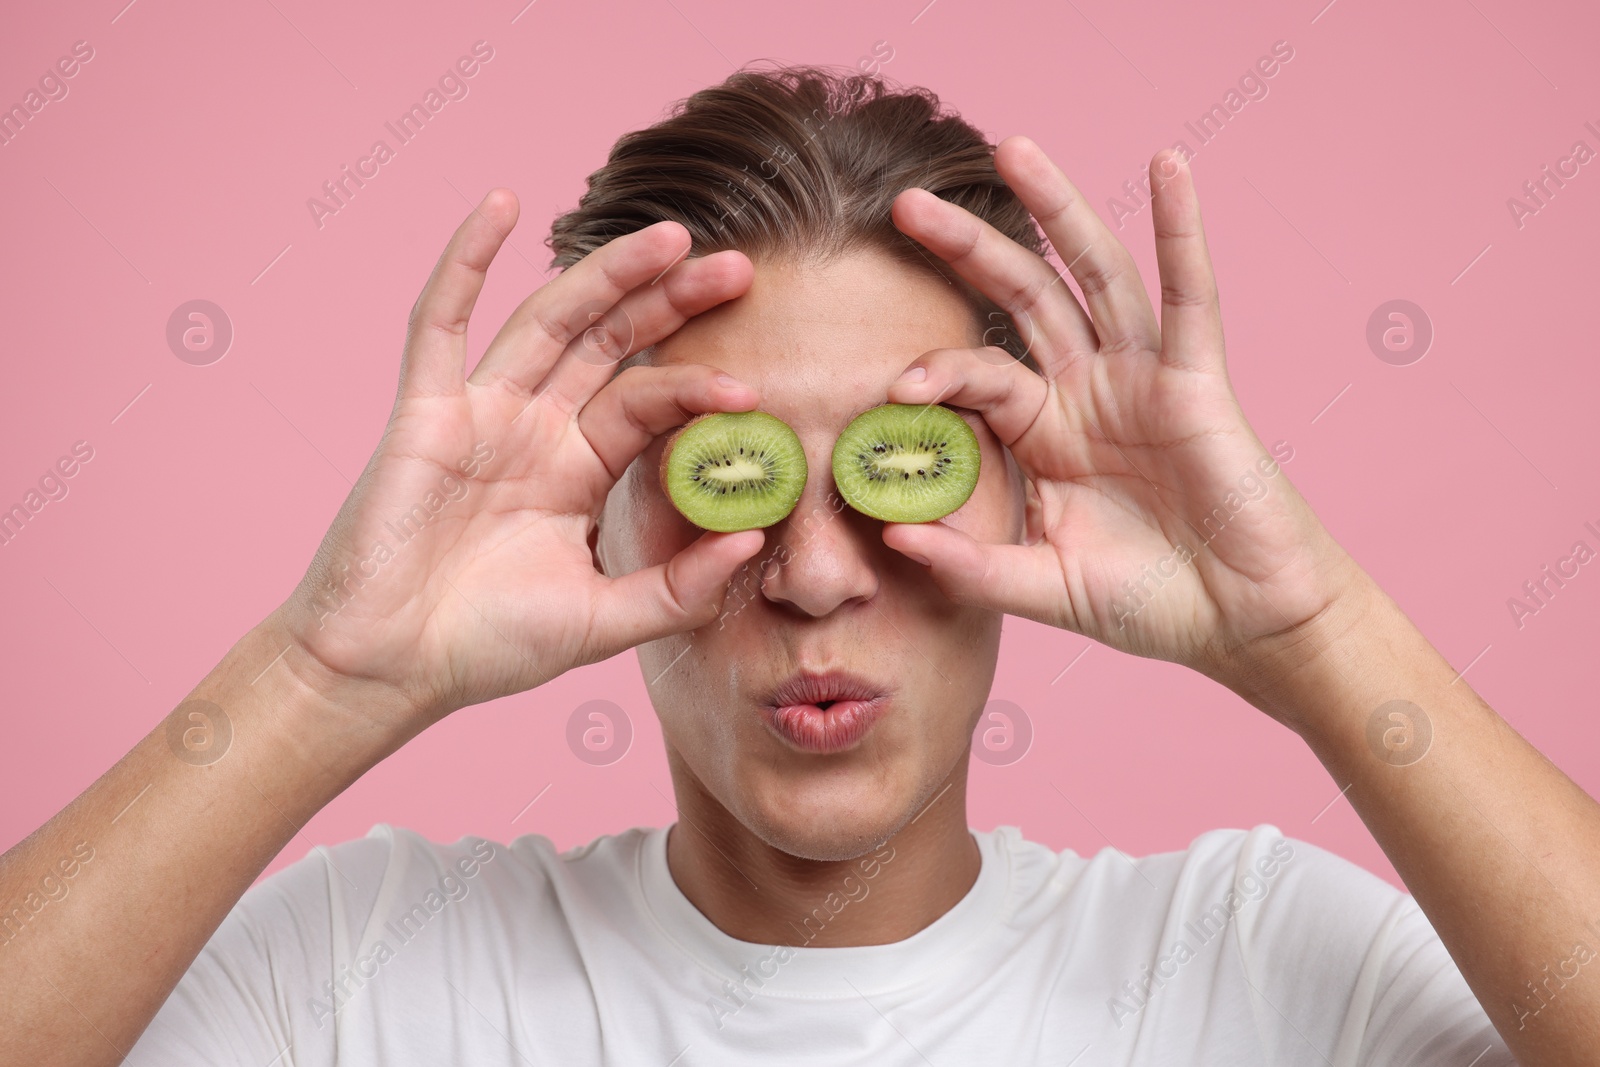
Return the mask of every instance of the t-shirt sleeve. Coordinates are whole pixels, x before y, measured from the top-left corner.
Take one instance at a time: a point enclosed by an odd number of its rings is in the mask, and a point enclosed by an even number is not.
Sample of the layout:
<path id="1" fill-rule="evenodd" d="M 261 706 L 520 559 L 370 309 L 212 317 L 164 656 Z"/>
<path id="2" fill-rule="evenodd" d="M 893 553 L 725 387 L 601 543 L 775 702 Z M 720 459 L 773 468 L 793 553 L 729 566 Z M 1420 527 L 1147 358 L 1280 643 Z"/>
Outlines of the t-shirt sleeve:
<path id="1" fill-rule="evenodd" d="M 1319 1062 L 1366 1067 L 1503 1067 L 1516 1063 L 1416 900 L 1366 870 L 1308 842 L 1287 838 L 1273 826 L 1259 826 L 1245 835 L 1232 874 L 1232 887 L 1244 897 L 1236 926 L 1244 972 L 1253 993 L 1261 1033 L 1275 1036 L 1279 1048 L 1268 1048 L 1269 1062 Z"/>
<path id="2" fill-rule="evenodd" d="M 368 837 L 330 847 L 318 846 L 303 858 L 250 888 L 225 918 L 131 1051 L 126 1062 L 133 1067 L 317 1067 L 334 1064 L 336 1051 L 330 991 L 340 960 L 347 960 L 361 937 L 389 863 L 393 838 L 385 826 Z"/>

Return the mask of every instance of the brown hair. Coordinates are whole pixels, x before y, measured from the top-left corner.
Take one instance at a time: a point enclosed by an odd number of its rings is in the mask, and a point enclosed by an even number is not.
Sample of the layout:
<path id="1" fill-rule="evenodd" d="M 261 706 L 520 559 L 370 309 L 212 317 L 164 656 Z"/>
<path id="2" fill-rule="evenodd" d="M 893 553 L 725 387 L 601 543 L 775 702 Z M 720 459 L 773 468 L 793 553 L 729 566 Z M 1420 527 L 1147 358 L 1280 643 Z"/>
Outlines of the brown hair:
<path id="1" fill-rule="evenodd" d="M 895 196 L 906 188 L 919 187 L 968 210 L 1023 247 L 1039 254 L 1043 243 L 1030 214 L 994 169 L 992 143 L 924 88 L 892 88 L 877 76 L 793 66 L 767 70 L 744 70 L 677 103 L 663 121 L 620 137 L 604 166 L 592 174 L 577 208 L 555 219 L 548 241 L 556 268 L 569 266 L 610 240 L 662 220 L 674 220 L 689 229 L 694 256 L 735 247 L 753 258 L 778 255 L 825 259 L 872 247 L 943 276 L 962 291 L 985 330 L 985 343 L 996 344 L 1037 370 L 1010 317 L 894 226 L 889 210 Z"/>

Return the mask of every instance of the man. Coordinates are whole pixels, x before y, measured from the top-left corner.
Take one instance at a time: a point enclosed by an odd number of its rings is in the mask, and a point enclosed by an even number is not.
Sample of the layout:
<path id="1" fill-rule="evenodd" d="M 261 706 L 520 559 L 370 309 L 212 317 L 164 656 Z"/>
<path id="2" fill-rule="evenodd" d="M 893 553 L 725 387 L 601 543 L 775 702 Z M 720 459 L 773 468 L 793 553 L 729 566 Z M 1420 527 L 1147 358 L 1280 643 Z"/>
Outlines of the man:
<path id="1" fill-rule="evenodd" d="M 465 329 L 488 267 L 518 216 L 514 196 L 493 190 L 453 236 L 414 308 L 391 423 L 299 586 L 124 760 L 4 860 L 0 889 L 11 900 L 85 843 L 72 902 L 0 951 L 8 1062 L 233 1064 L 922 1062 L 1447 1064 L 1582 1063 L 1598 1036 L 1600 980 L 1584 980 L 1600 910 L 1600 808 L 1488 708 L 1320 524 L 1244 420 L 1227 379 L 1216 290 L 1186 162 L 1164 151 L 1150 165 L 1162 308 L 1159 323 L 1130 256 L 1034 143 L 1019 137 L 991 146 L 927 94 L 802 70 L 739 74 L 621 142 L 551 240 L 564 273 L 525 300 L 467 374 Z M 1088 858 L 965 825 L 965 765 L 1008 612 L 1204 672 L 1303 737 L 1340 783 L 1415 897 L 1270 826 L 1202 835 L 1185 851 L 1132 860 L 1110 849 Z M 298 826 L 375 763 L 454 709 L 530 688 L 634 646 L 663 726 L 679 818 L 671 828 L 632 829 L 560 855 L 543 836 L 439 845 L 390 827 L 314 855 L 245 892 Z M 883 525 L 842 505 L 828 477 L 832 441 L 857 412 L 885 401 L 954 406 L 977 432 L 984 464 L 973 498 L 940 523 Z M 665 433 L 697 413 L 761 408 L 796 428 L 813 472 L 794 515 L 768 530 L 701 534 L 674 512 L 655 477 Z M 1082 292 L 1082 303 L 1042 257 L 1035 218 Z M 223 759 L 182 758 L 222 732 L 230 737 Z M 109 817 L 148 786 L 134 818 Z"/>

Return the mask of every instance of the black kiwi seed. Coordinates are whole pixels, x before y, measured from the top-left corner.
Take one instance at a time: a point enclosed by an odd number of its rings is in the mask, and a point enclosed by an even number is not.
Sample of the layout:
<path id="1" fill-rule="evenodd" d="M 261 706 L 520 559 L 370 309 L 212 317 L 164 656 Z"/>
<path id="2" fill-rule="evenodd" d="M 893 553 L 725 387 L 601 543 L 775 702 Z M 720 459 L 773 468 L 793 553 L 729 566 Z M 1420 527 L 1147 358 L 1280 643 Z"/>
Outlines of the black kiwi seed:
<path id="1" fill-rule="evenodd" d="M 872 409 L 853 420 L 836 443 L 833 458 L 834 479 L 839 492 L 852 507 L 872 517 L 895 522 L 925 522 L 945 516 L 967 500 L 976 484 L 981 459 L 976 437 L 967 421 L 946 406 L 889 405 Z"/>
<path id="2" fill-rule="evenodd" d="M 793 430 L 780 420 L 764 412 L 712 413 L 696 418 L 673 434 L 663 454 L 659 472 L 661 484 L 676 508 L 693 523 L 705 529 L 726 532 L 771 526 L 791 513 L 803 490 L 807 475 L 803 448 Z"/>

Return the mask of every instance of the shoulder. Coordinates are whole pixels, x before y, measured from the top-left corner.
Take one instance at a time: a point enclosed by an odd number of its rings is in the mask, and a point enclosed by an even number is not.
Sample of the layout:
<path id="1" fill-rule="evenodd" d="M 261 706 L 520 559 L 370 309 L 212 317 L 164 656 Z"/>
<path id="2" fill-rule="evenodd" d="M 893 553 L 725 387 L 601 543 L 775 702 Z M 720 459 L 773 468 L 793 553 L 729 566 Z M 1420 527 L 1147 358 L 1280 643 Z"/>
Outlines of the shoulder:
<path id="1" fill-rule="evenodd" d="M 362 839 L 326 848 L 326 865 L 335 872 L 327 884 L 337 892 L 350 890 L 352 880 L 359 885 L 359 910 L 378 916 L 410 911 L 420 902 L 436 913 L 448 905 L 463 916 L 487 910 L 506 912 L 513 910 L 496 908 L 493 902 L 511 900 L 531 904 L 544 900 L 555 902 L 575 894 L 599 894 L 624 891 L 637 867 L 638 852 L 653 829 L 638 826 L 619 833 L 602 835 L 582 845 L 563 850 L 544 834 L 527 834 L 504 841 L 470 834 L 448 843 L 432 840 L 417 831 L 379 823 Z M 339 878 L 347 858 L 363 877 Z"/>
<path id="2" fill-rule="evenodd" d="M 592 866 L 621 861 L 635 854 L 643 839 L 656 830 L 643 826 L 600 836 L 584 844 L 561 850 L 547 835 L 532 833 L 505 840 L 467 834 L 452 842 L 435 841 L 413 829 L 380 823 L 374 824 L 365 837 L 313 848 L 304 859 L 281 872 L 281 876 L 301 868 L 299 879 L 313 878 L 304 868 L 325 872 L 343 869 L 347 864 L 365 870 L 407 868 L 443 875 L 453 869 L 463 877 L 473 877 L 497 863 L 518 872 L 540 871 L 557 872 L 587 863 Z"/>
<path id="3" fill-rule="evenodd" d="M 345 848 L 360 853 L 376 841 L 383 841 L 387 867 L 392 870 L 403 866 L 442 876 L 453 871 L 461 877 L 474 877 L 494 871 L 502 877 L 555 879 L 581 877 L 586 872 L 632 863 L 647 836 L 658 831 L 648 827 L 634 827 L 618 833 L 601 835 L 584 844 L 561 850 L 547 835 L 532 833 L 505 840 L 468 835 L 449 843 L 434 841 L 413 830 L 386 824 L 376 824 L 366 838 L 332 847 L 336 857 Z"/>
<path id="4" fill-rule="evenodd" d="M 1249 829 L 1216 829 L 1197 835 L 1184 852 L 1147 857 L 1140 862 L 1163 870 L 1176 866 L 1181 880 L 1222 890 L 1225 897 L 1230 890 L 1246 900 L 1260 900 L 1279 893 L 1312 905 L 1337 902 L 1343 910 L 1386 911 L 1406 894 L 1357 864 L 1312 843 L 1286 835 L 1273 824 L 1259 824 Z"/>
<path id="5" fill-rule="evenodd" d="M 1059 929 L 1061 944 L 1100 964 L 1103 987 L 1117 990 L 1108 1006 L 1119 1027 L 1136 1018 L 1142 1027 L 1191 1033 L 1214 1013 L 1234 1012 L 1244 1025 L 1255 1026 L 1273 1063 L 1309 1042 L 1320 1051 L 1334 1050 L 1337 1062 L 1373 1064 L 1468 1062 L 1492 1048 L 1500 1051 L 1479 1065 L 1505 1062 L 1503 1045 L 1423 912 L 1410 895 L 1347 859 L 1265 823 L 1246 829 L 1217 829 L 1198 834 L 1185 849 L 1134 857 L 1107 846 L 1086 857 L 1015 838 L 1009 845 L 1025 878 L 1024 908 L 1032 909 L 1030 931 Z"/>
<path id="6" fill-rule="evenodd" d="M 1028 840 L 1014 827 L 1000 827 L 991 833 L 1009 856 L 1020 905 L 1045 910 L 1066 907 L 1086 917 L 1115 911 L 1124 928 L 1147 927 L 1153 932 L 1168 929 L 1173 919 L 1198 921 L 1204 928 L 1227 926 L 1245 952 L 1270 947 L 1282 950 L 1288 943 L 1325 946 L 1351 956 L 1352 966 L 1382 932 L 1417 909 L 1409 896 L 1362 867 L 1312 843 L 1288 836 L 1271 823 L 1245 828 L 1212 829 L 1195 836 L 1185 849 L 1134 856 L 1108 845 L 1087 856 Z"/>
<path id="7" fill-rule="evenodd" d="M 450 843 L 435 842 L 412 830 L 378 823 L 365 837 L 312 848 L 307 855 L 255 884 L 230 911 L 138 1042 L 135 1063 L 263 1064 L 277 1058 L 292 1040 L 297 1062 L 332 1063 L 338 1058 L 332 1018 L 347 1018 L 346 1005 L 414 995 L 419 975 L 466 977 L 482 968 L 485 955 L 531 948 L 549 952 L 564 930 L 582 925 L 574 916 L 603 914 L 573 906 L 592 887 L 626 886 L 631 861 L 648 829 L 605 836 L 564 854 L 544 835 L 528 835 L 504 842 L 469 835 Z"/>
<path id="8" fill-rule="evenodd" d="M 1209 831 L 1196 837 L 1183 857 L 1173 895 L 1200 912 L 1232 922 L 1240 950 L 1249 958 L 1273 955 L 1320 959 L 1326 969 L 1360 971 L 1375 950 L 1382 954 L 1391 932 L 1404 923 L 1415 929 L 1421 913 L 1410 896 L 1359 865 L 1315 844 L 1285 835 L 1273 824 L 1260 824 L 1248 830 L 1233 829 Z M 1431 935 L 1424 919 L 1421 928 Z"/>
<path id="9" fill-rule="evenodd" d="M 527 834 L 506 841 L 468 834 L 452 842 L 435 841 L 412 829 L 379 822 L 364 837 L 312 848 L 304 857 L 261 881 L 246 893 L 230 915 L 223 941 L 239 937 L 260 948 L 285 939 L 321 941 L 309 935 L 320 928 L 329 941 L 355 946 L 368 939 L 374 927 L 398 915 L 436 915 L 448 910 L 464 918 L 489 912 L 513 913 L 495 905 L 511 899 L 529 903 L 625 885 L 643 841 L 653 830 L 643 827 L 601 836 L 581 846 L 561 851 L 545 834 Z"/>
<path id="10" fill-rule="evenodd" d="M 1225 887 L 1237 882 L 1242 893 L 1264 895 L 1257 883 L 1294 884 L 1311 892 L 1322 886 L 1331 895 L 1353 892 L 1367 900 L 1386 903 L 1403 894 L 1363 868 L 1312 843 L 1286 836 L 1276 825 L 1263 823 L 1249 829 L 1227 828 L 1208 830 L 1193 838 L 1187 848 L 1133 856 L 1108 844 L 1087 856 L 1070 849 L 1057 850 L 1048 845 L 1025 838 L 1016 826 L 1001 826 L 981 834 L 992 839 L 1009 855 L 1014 871 L 1060 877 L 1085 877 L 1109 883 L 1149 883 L 1174 889 L 1201 886 Z"/>
<path id="11" fill-rule="evenodd" d="M 1315 1013 L 1331 1007 L 1340 1018 L 1338 1028 L 1328 1032 L 1329 1047 L 1353 1050 L 1362 1063 L 1509 1062 L 1505 1047 L 1430 922 L 1412 896 L 1356 864 L 1314 844 L 1285 836 L 1273 825 L 1259 825 L 1248 831 L 1216 831 L 1196 837 L 1187 854 L 1198 901 L 1213 900 L 1211 915 L 1231 917 L 1232 939 L 1247 981 L 1258 996 L 1271 989 L 1277 1008 L 1293 1015 L 1311 1006 L 1295 1024 L 1306 1034 L 1325 1022 Z"/>

